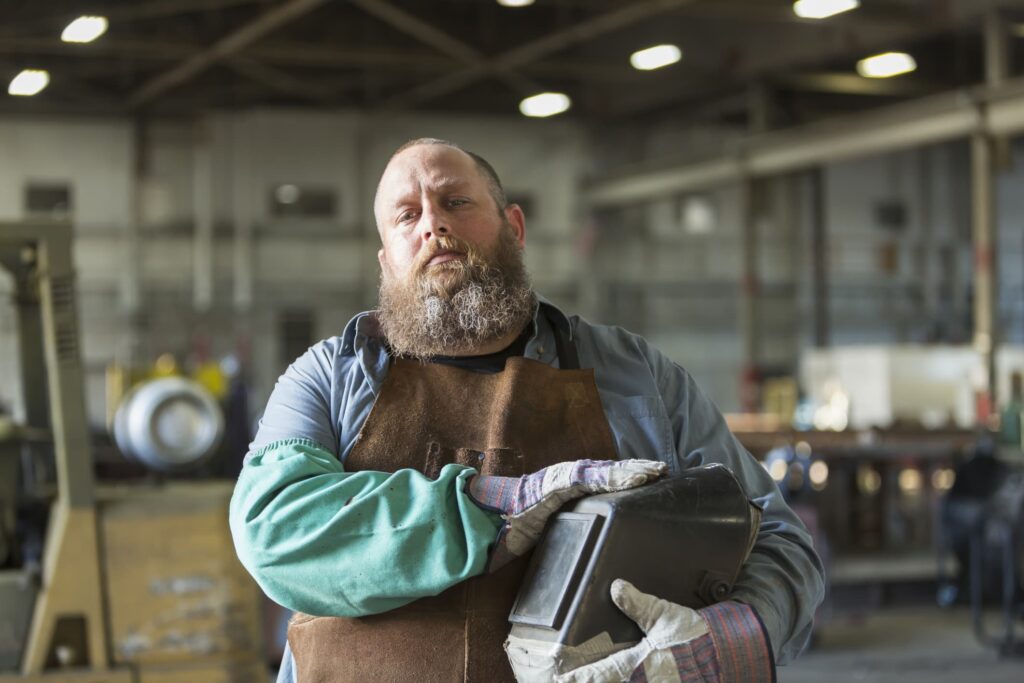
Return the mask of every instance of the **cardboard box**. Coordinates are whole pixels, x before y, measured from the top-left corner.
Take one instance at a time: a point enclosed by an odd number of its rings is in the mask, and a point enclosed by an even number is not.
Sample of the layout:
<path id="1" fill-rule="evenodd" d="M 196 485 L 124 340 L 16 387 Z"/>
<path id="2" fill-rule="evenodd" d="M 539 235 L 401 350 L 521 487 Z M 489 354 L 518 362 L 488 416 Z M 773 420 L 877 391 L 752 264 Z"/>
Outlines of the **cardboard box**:
<path id="1" fill-rule="evenodd" d="M 246 656 L 262 662 L 262 592 L 237 560 L 228 525 L 228 504 L 232 489 L 231 482 L 198 482 L 100 489 L 98 499 L 106 598 L 109 608 L 111 645 L 115 663 L 155 664 L 160 663 L 201 662 L 231 655 Z"/>
<path id="2" fill-rule="evenodd" d="M 263 662 L 251 657 L 237 657 L 222 660 L 205 662 L 196 664 L 184 663 L 169 665 L 144 666 L 139 672 L 138 683 L 262 683 L 271 679 Z"/>

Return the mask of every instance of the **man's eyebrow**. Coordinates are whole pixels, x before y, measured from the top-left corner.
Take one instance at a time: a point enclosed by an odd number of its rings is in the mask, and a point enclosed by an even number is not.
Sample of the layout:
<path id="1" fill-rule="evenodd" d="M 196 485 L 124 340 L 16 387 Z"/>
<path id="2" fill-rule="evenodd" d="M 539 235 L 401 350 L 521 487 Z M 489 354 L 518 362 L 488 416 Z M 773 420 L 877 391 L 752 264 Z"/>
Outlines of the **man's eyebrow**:
<path id="1" fill-rule="evenodd" d="M 469 183 L 466 179 L 453 176 L 444 176 L 430 180 L 429 183 L 433 191 L 439 191 L 443 192 L 457 190 L 465 187 Z M 392 208 L 398 208 L 407 203 L 417 201 L 419 197 L 419 190 L 415 188 L 409 188 L 407 192 L 399 193 L 392 204 Z"/>
<path id="2" fill-rule="evenodd" d="M 444 176 L 432 181 L 431 183 L 436 189 L 445 190 L 457 189 L 466 185 L 467 181 L 464 179 L 457 177 L 452 177 Z"/>

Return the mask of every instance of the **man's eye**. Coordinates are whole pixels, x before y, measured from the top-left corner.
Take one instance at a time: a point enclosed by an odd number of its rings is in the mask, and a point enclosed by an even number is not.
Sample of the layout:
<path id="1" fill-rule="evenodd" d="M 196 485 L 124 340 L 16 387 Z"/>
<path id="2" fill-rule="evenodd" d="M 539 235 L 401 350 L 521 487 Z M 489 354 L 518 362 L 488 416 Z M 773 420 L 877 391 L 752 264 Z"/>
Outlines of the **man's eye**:
<path id="1" fill-rule="evenodd" d="M 398 220 L 403 223 L 408 221 L 414 218 L 416 214 L 412 211 L 408 211 L 401 213 Z"/>
<path id="2" fill-rule="evenodd" d="M 468 203 L 468 200 L 463 198 L 455 198 L 449 200 L 449 206 L 456 207 L 464 205 Z"/>

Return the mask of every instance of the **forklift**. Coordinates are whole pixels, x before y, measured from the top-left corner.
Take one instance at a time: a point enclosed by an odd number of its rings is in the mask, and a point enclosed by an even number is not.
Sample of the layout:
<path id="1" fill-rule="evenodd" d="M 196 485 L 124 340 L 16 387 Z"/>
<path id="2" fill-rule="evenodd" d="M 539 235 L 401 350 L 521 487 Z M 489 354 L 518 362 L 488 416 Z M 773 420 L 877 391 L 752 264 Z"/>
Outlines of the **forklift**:
<path id="1" fill-rule="evenodd" d="M 26 426 L 15 426 L 12 419 L 0 446 L 0 459 L 16 458 L 31 439 L 52 439 L 57 485 L 38 562 L 30 561 L 20 569 L 0 570 L 0 619 L 7 634 L 21 634 L 27 616 L 27 636 L 22 649 L 19 675 L 0 674 L 0 683 L 29 680 L 59 683 L 132 683 L 132 671 L 111 666 L 105 622 L 92 455 L 86 417 L 71 249 L 71 226 L 61 222 L 0 223 L 0 265 L 14 278 L 19 338 L 19 360 Z M 4 486 L 14 489 L 18 480 L 10 477 Z"/>

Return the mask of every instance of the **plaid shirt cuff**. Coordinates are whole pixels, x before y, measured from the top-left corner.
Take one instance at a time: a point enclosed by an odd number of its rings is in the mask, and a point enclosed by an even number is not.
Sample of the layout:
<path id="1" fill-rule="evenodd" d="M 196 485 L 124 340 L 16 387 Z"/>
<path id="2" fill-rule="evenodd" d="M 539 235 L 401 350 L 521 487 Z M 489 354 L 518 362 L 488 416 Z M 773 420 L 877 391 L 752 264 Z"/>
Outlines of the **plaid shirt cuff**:
<path id="1" fill-rule="evenodd" d="M 747 683 L 776 683 L 775 663 L 768 636 L 758 615 L 751 606 L 734 601 L 726 601 L 704 608 L 699 611 L 709 627 L 709 633 L 692 644 L 696 655 L 703 649 L 699 641 L 708 639 L 713 647 L 718 670 L 719 680 L 725 683 L 740 681 Z M 697 656 L 695 661 L 700 662 L 704 658 Z M 681 676 L 683 681 L 690 680 Z"/>
<path id="2" fill-rule="evenodd" d="M 471 500 L 483 509 L 502 514 L 508 514 L 512 511 L 515 500 L 516 488 L 520 481 L 520 477 L 509 477 L 482 475 L 475 475 L 469 479 L 466 490 Z"/>

